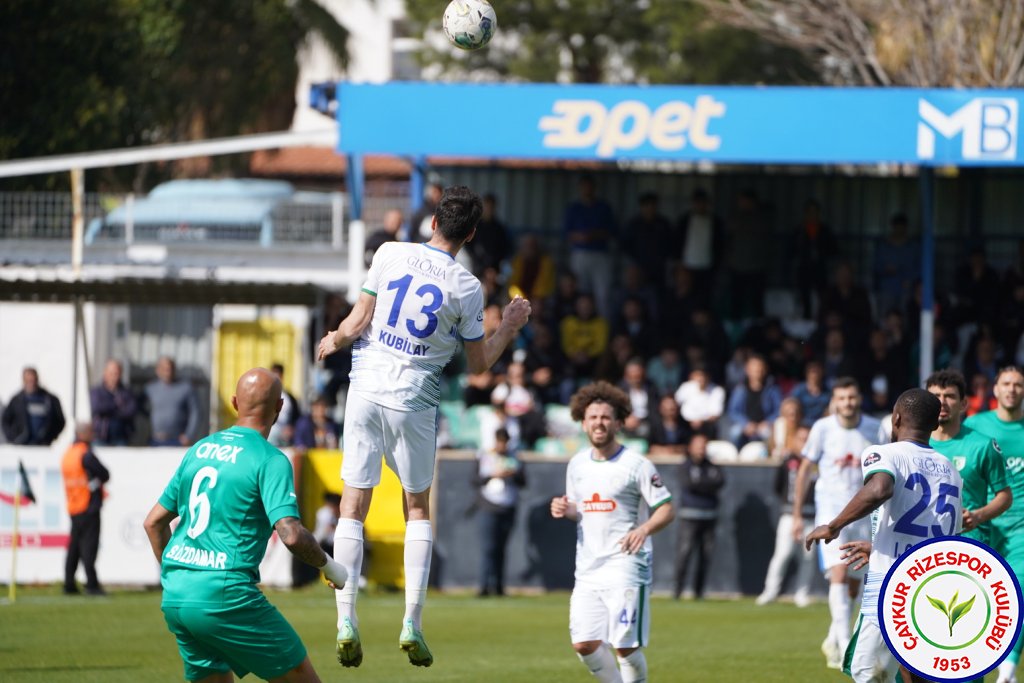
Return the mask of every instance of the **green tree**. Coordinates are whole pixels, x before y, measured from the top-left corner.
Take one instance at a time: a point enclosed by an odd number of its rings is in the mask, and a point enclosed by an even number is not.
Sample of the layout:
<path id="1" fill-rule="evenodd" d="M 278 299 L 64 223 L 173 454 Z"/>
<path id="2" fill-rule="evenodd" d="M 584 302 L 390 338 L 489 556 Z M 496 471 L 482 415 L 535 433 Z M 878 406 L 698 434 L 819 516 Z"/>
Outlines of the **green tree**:
<path id="1" fill-rule="evenodd" d="M 429 37 L 419 57 L 429 74 L 485 80 L 565 81 L 577 83 L 785 83 L 817 81 L 817 76 L 799 52 L 773 44 L 751 32 L 725 27 L 710 21 L 703 8 L 678 0 L 514 0 L 496 5 L 499 30 L 489 46 L 476 52 L 464 52 L 439 40 L 442 11 L 436 0 L 407 0 L 407 8 L 415 30 Z"/>
<path id="2" fill-rule="evenodd" d="M 4 0 L 0 8 L 0 158 L 19 158 L 278 130 L 287 127 L 294 110 L 294 92 L 298 71 L 296 56 L 307 35 L 317 31 L 345 65 L 348 32 L 314 0 L 219 0 L 215 2 L 172 0 Z M 123 172 L 104 173 L 103 178 L 123 184 L 127 176 L 138 186 L 149 165 L 126 176 Z M 38 186 L 40 181 L 26 177 L 20 183 Z"/>

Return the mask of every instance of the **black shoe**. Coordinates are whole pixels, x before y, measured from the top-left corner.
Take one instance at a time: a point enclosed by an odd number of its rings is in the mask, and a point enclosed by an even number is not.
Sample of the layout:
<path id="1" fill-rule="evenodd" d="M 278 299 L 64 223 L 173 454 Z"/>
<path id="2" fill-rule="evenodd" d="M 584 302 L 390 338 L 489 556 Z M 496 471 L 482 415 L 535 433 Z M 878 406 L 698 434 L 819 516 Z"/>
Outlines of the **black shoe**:
<path id="1" fill-rule="evenodd" d="M 86 595 L 91 596 L 106 596 L 107 594 L 102 587 L 96 586 L 98 587 L 87 587 L 85 591 Z"/>
<path id="2" fill-rule="evenodd" d="M 483 590 L 478 591 L 477 596 L 479 598 L 489 597 L 491 595 L 490 591 L 486 589 L 481 589 Z"/>
<path id="3" fill-rule="evenodd" d="M 81 591 L 75 586 L 69 587 L 65 586 L 63 589 L 63 595 L 81 595 Z"/>

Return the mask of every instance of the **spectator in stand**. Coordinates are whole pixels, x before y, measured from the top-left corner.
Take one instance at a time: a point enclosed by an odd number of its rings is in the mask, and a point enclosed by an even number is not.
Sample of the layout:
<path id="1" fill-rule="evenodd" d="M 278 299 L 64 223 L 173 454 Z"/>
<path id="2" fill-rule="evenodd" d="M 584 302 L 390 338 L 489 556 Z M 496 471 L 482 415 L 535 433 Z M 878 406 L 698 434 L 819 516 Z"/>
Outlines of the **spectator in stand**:
<path id="1" fill-rule="evenodd" d="M 22 389 L 11 398 L 0 419 L 5 437 L 9 443 L 16 445 L 49 445 L 58 437 L 65 427 L 65 418 L 58 398 L 39 385 L 38 373 L 34 367 L 25 367 L 22 372 Z"/>
<path id="2" fill-rule="evenodd" d="M 653 355 L 654 350 L 653 345 L 655 332 L 644 306 L 638 298 L 631 297 L 624 300 L 612 332 L 614 336 L 624 335 L 630 338 L 632 345 L 638 354 L 646 359 Z"/>
<path id="3" fill-rule="evenodd" d="M 194 389 L 187 381 L 177 379 L 175 361 L 167 356 L 162 356 L 156 363 L 156 379 L 147 384 L 144 391 L 151 423 L 150 446 L 190 446 L 196 439 L 199 423 L 199 405 Z"/>
<path id="4" fill-rule="evenodd" d="M 908 338 L 903 314 L 897 310 L 891 310 L 886 313 L 882 323 L 882 328 L 886 335 L 886 341 L 892 357 L 901 362 L 907 362 L 910 355 L 910 342 Z"/>
<path id="5" fill-rule="evenodd" d="M 833 329 L 828 331 L 825 337 L 825 345 L 822 357 L 826 386 L 830 389 L 837 378 L 849 376 L 857 377 L 862 374 L 859 366 L 853 353 L 849 351 L 845 339 L 845 335 L 840 329 Z"/>
<path id="6" fill-rule="evenodd" d="M 595 307 L 594 299 L 589 294 L 582 294 L 577 297 L 574 314 L 566 317 L 560 323 L 561 348 L 569 364 L 573 377 L 579 382 L 594 376 L 598 361 L 608 347 L 609 329 L 606 319 L 600 316 Z"/>
<path id="7" fill-rule="evenodd" d="M 504 381 L 498 384 L 492 391 L 490 401 L 492 405 L 503 405 L 507 413 L 513 417 L 521 416 L 536 409 L 537 403 L 533 390 L 528 386 L 526 368 L 523 362 L 512 362 L 508 366 Z"/>
<path id="8" fill-rule="evenodd" d="M 329 356 L 322 361 L 328 377 L 322 393 L 327 399 L 331 408 L 339 403 L 339 393 L 344 389 L 345 393 L 342 397 L 342 402 L 347 392 L 352 362 L 352 355 L 351 348 L 346 347 Z M 351 309 L 347 302 L 339 294 L 331 293 L 326 296 L 320 328 L 311 326 L 309 339 L 312 357 L 316 357 L 320 340 L 327 331 L 336 330 Z"/>
<path id="9" fill-rule="evenodd" d="M 534 305 L 538 302 L 552 296 L 555 292 L 555 264 L 551 256 L 544 252 L 536 235 L 528 234 L 521 237 L 519 250 L 513 259 L 508 284 L 510 290 L 517 290 Z"/>
<path id="10" fill-rule="evenodd" d="M 684 338 L 694 311 L 702 306 L 694 290 L 692 273 L 684 265 L 676 264 L 671 268 L 669 286 L 662 291 L 659 306 L 659 332 L 663 343 L 678 344 L 680 339 Z"/>
<path id="11" fill-rule="evenodd" d="M 314 537 L 328 556 L 333 557 L 335 532 L 339 520 L 341 496 L 337 493 L 326 491 L 323 495 L 323 503 L 316 513 L 315 518 L 315 526 L 313 532 Z"/>
<path id="12" fill-rule="evenodd" d="M 615 217 L 609 204 L 597 196 L 595 178 L 589 174 L 584 174 L 579 181 L 579 198 L 571 203 L 567 208 L 564 221 L 564 235 L 569 247 L 569 267 L 576 278 L 581 291 L 592 294 L 597 312 L 606 319 L 610 313 L 610 296 L 613 277 L 613 263 L 610 245 L 616 234 Z"/>
<path id="13" fill-rule="evenodd" d="M 680 407 L 680 414 L 692 433 L 701 433 L 713 440 L 718 438 L 718 425 L 725 408 L 725 389 L 713 382 L 704 364 L 697 364 L 692 367 L 688 380 L 680 385 L 675 392 L 675 400 Z"/>
<path id="14" fill-rule="evenodd" d="M 280 363 L 273 363 L 270 368 L 271 372 L 282 382 L 282 407 L 274 424 L 271 428 L 268 439 L 271 444 L 279 448 L 290 447 L 294 440 L 295 426 L 301 414 L 301 409 L 294 395 L 284 389 L 284 366 Z"/>
<path id="15" fill-rule="evenodd" d="M 892 309 L 902 310 L 910 298 L 913 284 L 921 275 L 920 257 L 921 249 L 919 241 L 911 238 L 907 216 L 902 213 L 895 213 L 890 220 L 890 229 L 887 235 L 876 244 L 873 265 L 874 286 L 877 310 L 883 312 Z"/>
<path id="16" fill-rule="evenodd" d="M 866 289 L 856 284 L 853 269 L 849 263 L 843 262 L 836 267 L 834 272 L 835 282 L 825 291 L 820 307 L 822 311 L 830 311 L 838 313 L 842 319 L 849 336 L 852 335 L 850 341 L 858 346 L 866 341 L 866 335 L 873 325 L 873 319 L 870 298 Z"/>
<path id="17" fill-rule="evenodd" d="M 614 306 L 613 310 L 620 315 L 615 321 L 618 325 L 621 321 L 621 312 L 624 304 L 631 299 L 635 299 L 641 304 L 645 318 L 649 321 L 659 320 L 659 289 L 664 286 L 655 287 L 650 285 L 646 273 L 634 264 L 629 263 L 623 269 L 623 279 L 621 283 L 616 289 L 616 293 L 613 298 Z"/>
<path id="18" fill-rule="evenodd" d="M 466 249 L 472 261 L 472 272 L 478 275 L 486 269 L 492 268 L 499 273 L 512 255 L 512 243 L 509 237 L 508 232 L 503 222 L 497 218 L 497 197 L 493 194 L 486 194 L 482 199 L 483 211 L 473 239 L 466 244 Z"/>
<path id="19" fill-rule="evenodd" d="M 403 227 L 403 213 L 397 209 L 391 209 L 384 213 L 382 227 L 368 236 L 365 242 L 364 255 L 364 262 L 367 269 L 371 265 L 373 256 L 382 245 L 389 242 L 398 241 Z"/>
<path id="20" fill-rule="evenodd" d="M 657 411 L 651 415 L 651 426 L 648 438 L 649 447 L 648 455 L 678 455 L 683 453 L 692 433 L 688 426 L 681 418 L 679 406 L 671 395 L 663 395 L 659 401 Z"/>
<path id="21" fill-rule="evenodd" d="M 532 338 L 527 348 L 524 361 L 529 377 L 530 384 L 534 387 L 540 404 L 567 403 L 572 391 L 566 388 L 564 371 L 565 359 L 549 326 L 541 322 L 532 319 L 528 324 L 532 330 Z"/>
<path id="22" fill-rule="evenodd" d="M 964 371 L 967 376 L 972 376 L 980 374 L 985 376 L 990 385 L 994 384 L 1000 365 L 995 342 L 988 331 L 983 329 L 972 341 L 964 360 Z"/>
<path id="23" fill-rule="evenodd" d="M 502 307 L 510 301 L 505 288 L 501 286 L 500 275 L 497 269 L 487 265 L 478 275 L 481 285 L 485 305 L 497 305 Z"/>
<path id="24" fill-rule="evenodd" d="M 724 226 L 720 218 L 714 215 L 710 196 L 704 189 L 698 188 L 692 193 L 690 210 L 681 217 L 677 237 L 678 243 L 672 246 L 671 252 L 692 275 L 694 293 L 700 303 L 709 306 L 717 272 L 724 254 L 725 236 Z"/>
<path id="25" fill-rule="evenodd" d="M 887 343 L 885 332 L 880 329 L 872 329 L 868 339 L 868 354 L 864 360 L 862 373 L 858 380 L 865 395 L 864 410 L 869 413 L 885 413 L 890 412 L 897 396 L 910 385 L 906 364 L 893 357 Z"/>
<path id="26" fill-rule="evenodd" d="M 479 516 L 480 546 L 482 550 L 480 582 L 478 597 L 505 596 L 505 571 L 507 543 L 513 529 L 520 490 L 526 485 L 525 470 L 514 449 L 510 448 L 510 434 L 505 428 L 498 428 L 495 433 L 493 448 L 481 449 L 478 455 L 478 465 L 474 480 L 478 490 L 477 508 Z"/>
<path id="27" fill-rule="evenodd" d="M 967 398 L 967 407 L 965 413 L 968 417 L 979 413 L 997 409 L 998 402 L 993 393 L 991 380 L 984 374 L 980 373 L 971 375 L 970 393 Z"/>
<path id="28" fill-rule="evenodd" d="M 558 272 L 555 293 L 548 311 L 549 321 L 557 326 L 565 317 L 575 314 L 576 301 L 579 296 L 576 277 L 570 271 L 563 271 Z"/>
<path id="29" fill-rule="evenodd" d="M 814 319 L 813 304 L 813 296 L 821 297 L 826 284 L 829 264 L 836 252 L 836 243 L 830 228 L 822 219 L 820 206 L 815 200 L 809 200 L 805 203 L 803 219 L 797 227 L 792 252 L 795 263 L 796 283 L 801 296 L 804 319 Z"/>
<path id="30" fill-rule="evenodd" d="M 803 503 L 799 512 L 794 510 L 796 477 L 802 461 L 801 452 L 809 434 L 809 428 L 802 426 L 797 429 L 791 442 L 780 451 L 782 460 L 776 472 L 775 488 L 782 510 L 777 524 L 775 548 L 766 576 L 764 589 L 755 602 L 760 606 L 773 602 L 780 594 L 787 569 L 791 560 L 795 559 L 797 563 L 796 589 L 793 602 L 800 608 L 809 606 L 811 585 L 817 565 L 815 552 L 805 548 L 802 539 L 794 539 L 794 515 L 799 514 L 806 528 L 812 527 L 815 514 L 813 491 L 816 480 L 816 474 L 809 477 L 806 491 L 802 497 Z"/>
<path id="31" fill-rule="evenodd" d="M 1015 356 L 1024 332 L 1024 282 L 1010 283 L 1008 278 L 1004 285 L 1005 296 L 1000 307 L 1000 318 L 1002 331 L 1001 338 L 1001 343 L 1006 355 L 1011 357 Z"/>
<path id="32" fill-rule="evenodd" d="M 63 592 L 67 595 L 80 594 L 75 578 L 79 562 L 83 565 L 87 580 L 85 591 L 88 596 L 103 596 L 105 592 L 99 582 L 95 566 L 98 553 L 101 523 L 100 512 L 104 496 L 103 486 L 109 479 L 109 473 L 92 451 L 93 429 L 91 423 L 78 423 L 75 430 L 75 441 L 64 454 L 61 467 L 71 528 L 67 551 Z"/>
<path id="33" fill-rule="evenodd" d="M 639 196 L 639 212 L 627 222 L 623 234 L 629 237 L 623 245 L 633 264 L 659 289 L 666 283 L 668 254 L 665 245 L 670 242 L 672 229 L 670 222 L 659 210 L 659 196 L 652 191 Z"/>
<path id="34" fill-rule="evenodd" d="M 958 322 L 995 323 L 998 311 L 998 298 L 1000 279 L 995 269 L 988 265 L 985 252 L 982 247 L 975 247 L 970 252 L 968 262 L 956 271 L 954 286 Z"/>
<path id="35" fill-rule="evenodd" d="M 749 357 L 745 366 L 746 381 L 736 387 L 729 399 L 727 412 L 730 420 L 730 440 L 738 449 L 750 441 L 760 440 L 765 441 L 770 437 L 773 423 L 778 414 L 782 398 L 781 393 L 768 373 L 768 367 L 763 357 L 755 354 Z"/>
<path id="36" fill-rule="evenodd" d="M 824 416 L 828 408 L 831 396 L 825 384 L 824 368 L 821 362 L 817 360 L 812 360 L 807 362 L 804 373 L 804 381 L 797 385 L 792 393 L 792 397 L 797 399 L 801 403 L 802 425 L 809 427 L 818 419 Z"/>
<path id="37" fill-rule="evenodd" d="M 427 242 L 432 236 L 432 222 L 434 214 L 444 191 L 443 183 L 435 179 L 428 184 L 424 191 L 424 198 L 421 207 L 414 212 L 410 220 L 409 231 L 404 241 L 415 242 Z"/>
<path id="38" fill-rule="evenodd" d="M 679 599 L 685 587 L 691 557 L 695 556 L 694 598 L 703 599 L 706 575 L 713 552 L 719 500 L 719 492 L 725 483 L 724 471 L 707 458 L 707 437 L 702 434 L 694 434 L 691 439 L 684 459 L 679 471 L 679 488 L 680 494 L 678 543 L 675 567 L 674 598 Z"/>
<path id="39" fill-rule="evenodd" d="M 101 382 L 90 390 L 90 400 L 94 440 L 97 445 L 128 446 L 134 433 L 137 408 L 135 396 L 122 382 L 123 368 L 119 361 L 110 358 L 105 365 Z"/>
<path id="40" fill-rule="evenodd" d="M 679 351 L 671 344 L 664 344 L 656 356 L 649 361 L 646 368 L 646 373 L 650 381 L 654 384 L 658 396 L 672 395 L 682 382 L 683 376 L 683 366 L 681 362 Z"/>
<path id="41" fill-rule="evenodd" d="M 596 373 L 597 377 L 610 383 L 614 383 L 621 379 L 625 371 L 626 364 L 637 355 L 630 338 L 626 335 L 620 334 L 612 337 L 605 352 L 598 362 Z"/>
<path id="42" fill-rule="evenodd" d="M 684 347 L 699 347 L 702 351 L 703 358 L 709 373 L 714 378 L 720 378 L 729 357 L 729 350 L 731 346 L 727 333 L 719 320 L 715 318 L 707 307 L 698 307 L 693 311 L 689 326 L 684 333 L 683 342 Z"/>
<path id="43" fill-rule="evenodd" d="M 785 457 L 788 453 L 795 452 L 799 454 L 800 448 L 794 449 L 800 431 L 803 426 L 803 416 L 802 407 L 798 399 L 791 396 L 784 399 L 781 404 L 779 414 L 773 424 L 772 432 L 767 444 L 769 457 L 779 460 Z"/>
<path id="44" fill-rule="evenodd" d="M 769 230 L 762 206 L 755 192 L 749 188 L 738 193 L 736 211 L 728 225 L 727 235 L 726 262 L 729 273 L 730 287 L 730 317 L 735 320 L 747 318 L 758 318 L 764 314 L 764 298 L 767 270 L 773 247 L 773 237 Z"/>
<path id="45" fill-rule="evenodd" d="M 487 405 L 491 403 L 490 399 L 491 393 L 503 376 L 508 365 L 511 361 L 513 350 L 507 348 L 497 362 L 488 370 L 482 373 L 472 374 L 467 375 L 467 383 L 463 390 L 463 401 L 467 407 L 478 405 Z M 501 307 L 495 304 L 485 305 L 483 325 L 485 339 L 496 331 L 501 321 Z"/>
<path id="46" fill-rule="evenodd" d="M 328 414 L 329 403 L 326 397 L 318 396 L 311 404 L 309 414 L 301 416 L 296 422 L 294 437 L 294 449 L 301 454 L 311 449 L 325 449 L 334 450 L 339 447 L 340 427 Z"/>
<path id="47" fill-rule="evenodd" d="M 629 437 L 646 439 L 650 436 L 651 424 L 651 419 L 657 409 L 658 399 L 654 385 L 646 378 L 646 368 L 642 358 L 633 358 L 626 363 L 622 379 L 617 385 L 629 396 L 631 411 L 624 422 L 623 431 Z"/>

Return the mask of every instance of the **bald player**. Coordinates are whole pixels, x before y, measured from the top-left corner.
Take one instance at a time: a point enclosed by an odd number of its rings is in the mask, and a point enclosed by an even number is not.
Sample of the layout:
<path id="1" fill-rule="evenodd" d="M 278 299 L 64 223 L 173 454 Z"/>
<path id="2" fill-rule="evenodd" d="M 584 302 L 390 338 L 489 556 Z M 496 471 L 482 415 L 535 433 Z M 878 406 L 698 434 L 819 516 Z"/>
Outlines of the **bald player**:
<path id="1" fill-rule="evenodd" d="M 266 440 L 283 404 L 281 381 L 267 369 L 257 368 L 246 372 L 239 380 L 231 403 L 239 413 L 234 426 L 202 439 L 189 449 L 144 525 L 155 555 L 161 564 L 162 607 L 167 625 L 177 640 L 186 680 L 213 683 L 227 683 L 250 672 L 269 681 L 313 683 L 320 681 L 296 632 L 258 588 L 259 570 L 272 530 L 296 557 L 322 570 L 332 588 L 341 588 L 348 577 L 343 567 L 327 556 L 311 533 L 300 524 L 291 464 L 287 457 Z M 172 533 L 170 523 L 180 515 L 181 520 Z"/>

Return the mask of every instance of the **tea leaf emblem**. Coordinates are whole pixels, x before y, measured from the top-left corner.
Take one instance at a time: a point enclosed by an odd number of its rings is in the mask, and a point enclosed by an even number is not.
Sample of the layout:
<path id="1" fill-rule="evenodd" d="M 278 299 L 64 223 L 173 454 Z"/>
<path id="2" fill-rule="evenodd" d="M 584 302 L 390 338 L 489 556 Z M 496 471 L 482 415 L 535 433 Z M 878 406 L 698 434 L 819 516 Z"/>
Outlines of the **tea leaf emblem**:
<path id="1" fill-rule="evenodd" d="M 959 595 L 958 591 L 954 593 L 947 606 L 942 600 L 926 595 L 926 597 L 933 607 L 943 612 L 947 617 L 949 635 L 952 637 L 953 626 L 972 609 L 976 599 L 976 595 L 965 601 L 958 604 L 957 602 Z"/>

